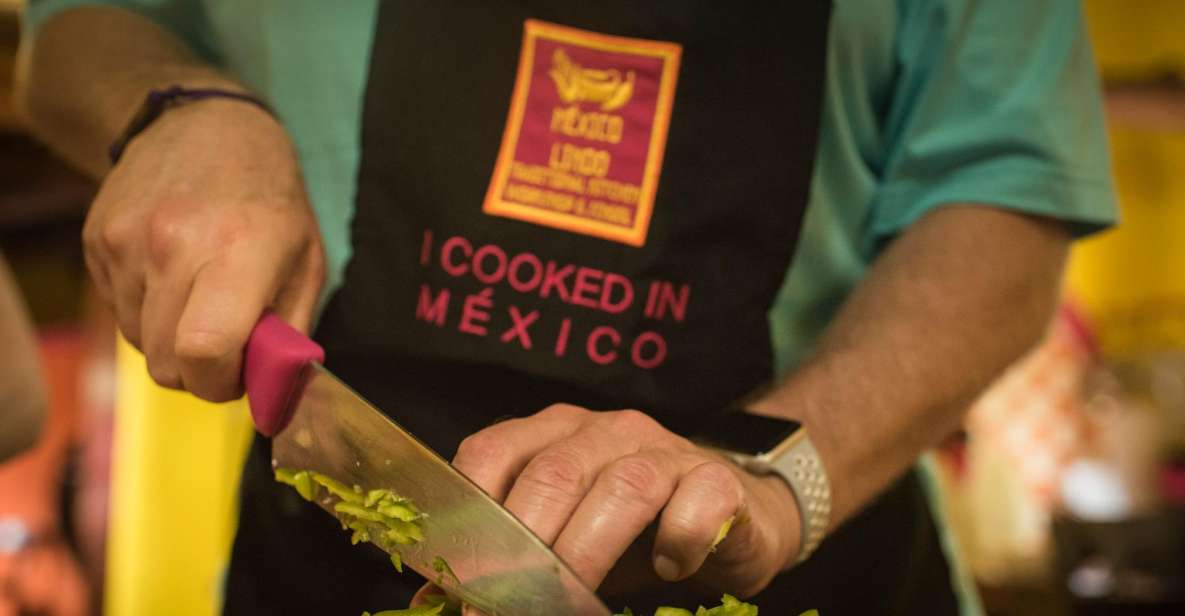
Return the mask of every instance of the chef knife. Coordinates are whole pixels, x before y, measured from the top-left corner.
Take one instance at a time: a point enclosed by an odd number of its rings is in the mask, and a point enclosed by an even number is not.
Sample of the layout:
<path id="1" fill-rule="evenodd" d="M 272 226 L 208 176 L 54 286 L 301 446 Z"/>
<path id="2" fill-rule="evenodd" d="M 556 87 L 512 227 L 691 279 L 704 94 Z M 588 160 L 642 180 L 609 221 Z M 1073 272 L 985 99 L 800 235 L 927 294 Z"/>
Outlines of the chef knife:
<path id="1" fill-rule="evenodd" d="M 314 471 L 363 490 L 388 489 L 411 500 L 426 516 L 418 521 L 424 538 L 411 545 L 378 547 L 400 552 L 403 563 L 434 582 L 445 591 L 492 616 L 609 616 L 609 610 L 539 538 L 502 506 L 425 445 L 323 368 L 323 349 L 271 313 L 262 318 L 253 331 L 246 347 L 244 377 L 252 418 L 259 432 L 272 438 L 273 467 Z M 322 489 L 314 502 L 341 520 L 334 507 L 337 500 Z M 396 408 L 393 413 L 432 412 L 428 409 Z"/>

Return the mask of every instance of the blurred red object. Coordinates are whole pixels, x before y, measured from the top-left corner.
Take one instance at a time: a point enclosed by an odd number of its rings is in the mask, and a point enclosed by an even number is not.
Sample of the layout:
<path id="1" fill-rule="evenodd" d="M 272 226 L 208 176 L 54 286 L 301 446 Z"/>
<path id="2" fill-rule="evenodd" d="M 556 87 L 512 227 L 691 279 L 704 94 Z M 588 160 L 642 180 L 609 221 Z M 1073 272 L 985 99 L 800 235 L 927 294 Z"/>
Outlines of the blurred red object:
<path id="1" fill-rule="evenodd" d="M 62 536 L 60 494 L 69 450 L 75 440 L 80 408 L 78 382 L 83 356 L 83 336 L 72 330 L 63 329 L 43 334 L 40 343 L 43 372 L 50 398 L 46 426 L 36 447 L 0 466 L 0 616 L 14 616 L 33 613 L 48 616 L 83 616 L 89 613 L 89 589 L 81 568 Z"/>

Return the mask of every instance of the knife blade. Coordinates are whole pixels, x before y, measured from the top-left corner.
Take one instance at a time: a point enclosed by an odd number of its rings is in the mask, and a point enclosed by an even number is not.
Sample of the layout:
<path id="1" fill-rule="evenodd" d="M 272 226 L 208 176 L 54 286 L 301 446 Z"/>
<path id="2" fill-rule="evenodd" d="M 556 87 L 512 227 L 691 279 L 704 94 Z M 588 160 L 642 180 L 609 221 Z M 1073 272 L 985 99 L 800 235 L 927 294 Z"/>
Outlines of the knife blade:
<path id="1" fill-rule="evenodd" d="M 443 590 L 492 616 L 548 616 L 558 614 L 582 616 L 610 616 L 610 611 L 552 550 L 513 515 L 450 464 L 325 369 L 320 347 L 273 315 L 264 315 L 252 333 L 246 349 L 244 378 L 252 416 L 260 432 L 273 438 L 273 466 L 315 471 L 362 490 L 387 489 L 410 499 L 426 516 L 418 521 L 424 539 L 408 546 L 375 545 L 388 552 L 398 550 L 404 564 L 440 586 Z M 336 499 L 322 494 L 315 502 L 340 521 L 343 517 L 333 509 Z M 398 413 L 426 412 L 422 409 L 389 409 Z"/>

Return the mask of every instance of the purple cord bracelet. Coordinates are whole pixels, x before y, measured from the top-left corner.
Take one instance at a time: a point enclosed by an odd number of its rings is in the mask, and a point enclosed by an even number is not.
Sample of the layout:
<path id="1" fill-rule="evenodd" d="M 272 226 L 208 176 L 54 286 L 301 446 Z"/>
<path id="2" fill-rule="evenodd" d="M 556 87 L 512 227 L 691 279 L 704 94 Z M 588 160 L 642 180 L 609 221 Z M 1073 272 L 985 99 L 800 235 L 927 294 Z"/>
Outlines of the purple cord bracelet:
<path id="1" fill-rule="evenodd" d="M 144 130 L 171 106 L 193 101 L 216 98 L 220 98 L 238 100 L 252 104 L 262 109 L 271 115 L 275 115 L 270 106 L 257 97 L 243 92 L 213 88 L 202 88 L 188 89 L 178 85 L 174 85 L 162 90 L 151 90 L 138 111 L 122 134 L 110 146 L 108 151 L 109 159 L 113 165 L 118 161 L 130 141 Z"/>

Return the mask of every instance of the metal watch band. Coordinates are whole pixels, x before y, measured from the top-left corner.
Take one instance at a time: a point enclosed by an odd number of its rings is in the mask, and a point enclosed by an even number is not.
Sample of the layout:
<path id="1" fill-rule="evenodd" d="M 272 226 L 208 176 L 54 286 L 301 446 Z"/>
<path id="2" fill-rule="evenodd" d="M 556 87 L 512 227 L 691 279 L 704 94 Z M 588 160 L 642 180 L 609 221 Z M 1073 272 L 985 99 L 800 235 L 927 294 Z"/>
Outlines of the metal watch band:
<path id="1" fill-rule="evenodd" d="M 811 556 L 824 538 L 829 524 L 831 511 L 831 493 L 828 478 L 817 451 L 804 431 L 800 431 L 774 451 L 762 456 L 770 469 L 785 479 L 793 491 L 800 515 L 801 534 L 800 547 L 795 563 L 801 563 Z"/>

